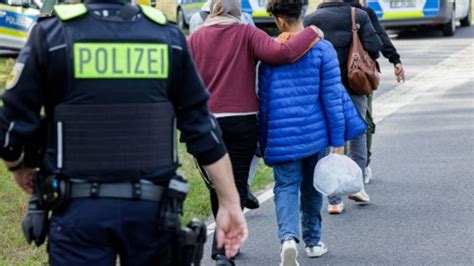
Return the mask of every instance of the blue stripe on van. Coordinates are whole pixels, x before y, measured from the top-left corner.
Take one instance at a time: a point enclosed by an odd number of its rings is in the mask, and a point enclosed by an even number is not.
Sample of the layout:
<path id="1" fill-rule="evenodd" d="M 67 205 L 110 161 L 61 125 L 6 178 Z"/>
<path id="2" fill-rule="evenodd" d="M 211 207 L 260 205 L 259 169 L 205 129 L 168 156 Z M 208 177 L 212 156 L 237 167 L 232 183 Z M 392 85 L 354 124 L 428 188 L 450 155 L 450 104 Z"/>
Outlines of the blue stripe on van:
<path id="1" fill-rule="evenodd" d="M 2 10 L 2 16 L 0 16 L 0 27 L 8 28 L 9 29 L 21 31 L 28 32 L 30 28 L 37 19 L 37 17 L 32 15 L 26 15 L 13 12 L 7 11 Z"/>
<path id="2" fill-rule="evenodd" d="M 242 0 L 241 4 L 242 10 L 243 11 L 249 14 L 252 14 L 253 12 L 253 10 L 251 6 L 249 1 L 247 0 Z"/>
<path id="3" fill-rule="evenodd" d="M 374 10 L 378 18 L 381 19 L 383 16 L 383 12 L 382 8 L 378 2 L 379 1 L 368 1 L 368 6 Z"/>
<path id="4" fill-rule="evenodd" d="M 427 0 L 423 9 L 423 13 L 425 17 L 431 17 L 438 16 L 439 14 L 440 4 L 439 0 Z"/>

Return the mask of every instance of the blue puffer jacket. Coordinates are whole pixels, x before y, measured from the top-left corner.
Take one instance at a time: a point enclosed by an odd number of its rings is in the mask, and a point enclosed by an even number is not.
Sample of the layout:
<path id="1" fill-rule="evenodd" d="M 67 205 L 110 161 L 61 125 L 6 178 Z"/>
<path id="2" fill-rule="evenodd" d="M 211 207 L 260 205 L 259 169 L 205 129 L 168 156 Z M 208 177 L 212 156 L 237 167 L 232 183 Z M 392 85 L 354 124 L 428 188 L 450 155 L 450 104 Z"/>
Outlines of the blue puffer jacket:
<path id="1" fill-rule="evenodd" d="M 320 40 L 300 59 L 292 64 L 280 66 L 273 66 L 262 64 L 259 71 L 259 99 L 260 103 L 259 120 L 259 145 L 267 164 L 273 164 L 298 160 L 315 154 L 329 146 L 340 147 L 348 140 L 360 135 L 367 129 L 367 125 L 356 109 L 341 82 L 339 64 L 336 53 L 333 47 L 328 41 Z"/>

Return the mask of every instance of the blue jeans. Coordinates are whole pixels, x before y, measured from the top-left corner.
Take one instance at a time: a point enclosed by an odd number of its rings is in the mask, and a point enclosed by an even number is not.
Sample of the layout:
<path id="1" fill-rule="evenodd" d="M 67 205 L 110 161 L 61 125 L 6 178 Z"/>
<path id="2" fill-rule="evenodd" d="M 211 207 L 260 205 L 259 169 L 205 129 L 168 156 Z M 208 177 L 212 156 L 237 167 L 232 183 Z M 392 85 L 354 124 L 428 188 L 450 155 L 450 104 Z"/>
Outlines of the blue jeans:
<path id="1" fill-rule="evenodd" d="M 322 195 L 313 187 L 313 176 L 315 167 L 319 159 L 319 153 L 306 158 L 291 162 L 277 164 L 273 166 L 275 178 L 274 198 L 276 209 L 277 222 L 279 230 L 279 238 L 283 241 L 290 238 L 293 238 L 299 241 L 300 210 L 302 214 L 303 239 L 307 246 L 311 247 L 317 245 L 321 238 L 321 210 L 323 199 Z"/>

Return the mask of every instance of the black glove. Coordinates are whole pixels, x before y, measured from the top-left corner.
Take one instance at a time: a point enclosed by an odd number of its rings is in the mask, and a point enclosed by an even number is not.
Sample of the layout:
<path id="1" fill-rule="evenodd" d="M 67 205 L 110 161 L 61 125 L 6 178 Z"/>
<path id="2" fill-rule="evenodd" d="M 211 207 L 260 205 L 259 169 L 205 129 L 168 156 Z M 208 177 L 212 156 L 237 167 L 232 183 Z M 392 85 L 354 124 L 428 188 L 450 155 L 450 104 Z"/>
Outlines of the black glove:
<path id="1" fill-rule="evenodd" d="M 48 212 L 40 207 L 39 199 L 37 195 L 33 195 L 29 202 L 29 207 L 27 213 L 23 219 L 22 224 L 22 229 L 27 242 L 30 244 L 34 241 L 37 247 L 41 246 L 45 242 L 49 227 L 48 216 Z"/>

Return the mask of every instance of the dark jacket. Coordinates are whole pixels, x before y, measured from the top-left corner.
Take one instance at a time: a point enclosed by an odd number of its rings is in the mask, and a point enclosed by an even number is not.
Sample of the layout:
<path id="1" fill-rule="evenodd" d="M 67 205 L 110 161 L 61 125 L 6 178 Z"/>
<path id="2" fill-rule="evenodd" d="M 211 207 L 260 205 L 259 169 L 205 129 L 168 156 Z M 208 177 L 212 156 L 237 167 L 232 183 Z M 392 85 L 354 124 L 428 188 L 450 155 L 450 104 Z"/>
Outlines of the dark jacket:
<path id="1" fill-rule="evenodd" d="M 189 53 L 185 37 L 177 27 L 169 23 L 160 27 L 143 16 L 132 24 L 128 24 L 123 21 L 119 21 L 122 27 L 130 25 L 136 27 L 144 25 L 158 36 L 167 38 L 171 52 L 169 57 L 170 71 L 168 80 L 149 80 L 153 86 L 149 91 L 139 87 L 146 80 L 138 79 L 130 81 L 121 79 L 117 80 L 108 79 L 95 81 L 104 88 L 93 92 L 104 93 L 98 96 L 69 95 L 67 88 L 71 79 L 69 70 L 72 65 L 67 53 L 63 23 L 56 17 L 46 19 L 38 23 L 32 30 L 28 41 L 18 57 L 13 73 L 13 78 L 3 95 L 3 106 L 0 110 L 0 141 L 3 145 L 0 149 L 0 157 L 8 161 L 14 161 L 18 159 L 25 146 L 39 138 L 40 116 L 43 107 L 47 121 L 52 121 L 56 107 L 62 103 L 76 99 L 83 100 L 98 99 L 112 103 L 149 103 L 151 97 L 167 97 L 174 107 L 177 118 L 177 127 L 182 133 L 182 139 L 186 142 L 188 150 L 204 165 L 212 164 L 223 156 L 226 151 L 215 124 L 211 119 L 207 104 L 209 96 L 199 76 Z M 108 3 L 96 8 L 116 10 L 126 1 L 117 3 Z M 45 165 L 54 165 L 54 157 L 48 154 L 45 159 Z M 48 141 L 46 149 L 55 151 L 57 145 L 52 141 Z M 114 85 L 118 82 L 130 90 L 117 91 Z M 161 88 L 157 84 L 167 83 L 167 87 Z M 77 23 L 84 18 L 71 21 Z M 95 19 L 101 23 L 101 19 Z M 25 157 L 31 154 L 25 153 Z"/>
<path id="2" fill-rule="evenodd" d="M 344 1 L 354 7 L 361 9 L 367 12 L 372 23 L 372 24 L 376 31 L 383 44 L 381 51 L 384 57 L 388 59 L 391 64 L 395 65 L 401 63 L 400 56 L 390 39 L 384 28 L 380 23 L 378 18 L 375 12 L 372 8 L 363 6 L 356 0 L 346 0 Z"/>
<path id="3" fill-rule="evenodd" d="M 347 63 L 352 37 L 351 6 L 341 2 L 328 2 L 320 4 L 315 12 L 305 17 L 304 22 L 305 26 L 314 25 L 320 28 L 324 33 L 324 38 L 332 43 L 335 48 L 338 55 L 339 63 L 341 70 L 342 83 L 349 90 L 347 74 L 348 76 Z M 382 43 L 370 21 L 369 17 L 365 11 L 357 9 L 356 16 L 356 22 L 360 25 L 359 34 L 363 47 L 373 59 L 378 58 Z"/>

